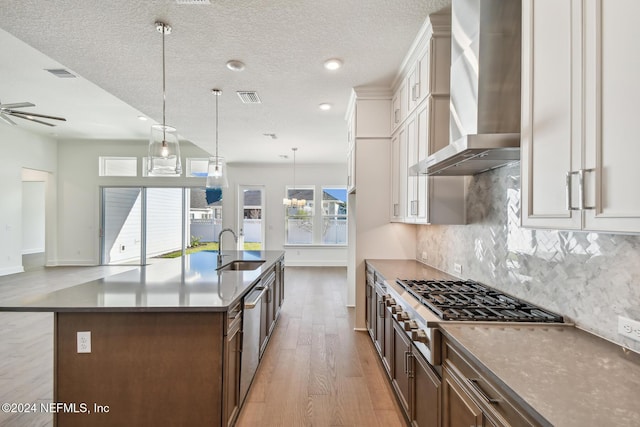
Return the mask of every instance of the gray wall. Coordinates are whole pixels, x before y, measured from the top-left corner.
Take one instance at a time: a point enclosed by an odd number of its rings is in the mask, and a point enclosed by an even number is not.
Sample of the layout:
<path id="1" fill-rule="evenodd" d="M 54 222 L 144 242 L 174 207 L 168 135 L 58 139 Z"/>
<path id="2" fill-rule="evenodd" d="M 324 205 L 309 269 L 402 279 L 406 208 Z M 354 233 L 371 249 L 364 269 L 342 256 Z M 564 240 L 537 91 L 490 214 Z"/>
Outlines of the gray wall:
<path id="1" fill-rule="evenodd" d="M 426 263 L 453 274 L 453 263 L 462 264 L 462 277 L 476 280 L 564 315 L 566 319 L 589 331 L 640 352 L 640 343 L 625 338 L 617 333 L 618 314 L 640 321 L 640 236 L 582 232 L 525 229 L 520 227 L 520 165 L 513 165 L 468 178 L 467 226 L 419 226 L 416 258 L 421 260 L 424 253 Z"/>

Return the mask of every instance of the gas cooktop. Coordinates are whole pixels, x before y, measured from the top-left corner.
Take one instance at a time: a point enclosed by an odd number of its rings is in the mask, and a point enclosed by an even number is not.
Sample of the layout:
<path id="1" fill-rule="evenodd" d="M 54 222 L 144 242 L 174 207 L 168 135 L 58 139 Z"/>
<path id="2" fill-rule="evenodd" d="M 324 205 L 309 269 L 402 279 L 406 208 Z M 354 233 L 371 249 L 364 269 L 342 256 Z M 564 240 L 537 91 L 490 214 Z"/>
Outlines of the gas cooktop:
<path id="1" fill-rule="evenodd" d="M 472 281 L 397 280 L 397 283 L 443 320 L 470 321 L 536 322 L 561 323 L 564 318 L 556 314 L 498 291 L 482 284 Z"/>

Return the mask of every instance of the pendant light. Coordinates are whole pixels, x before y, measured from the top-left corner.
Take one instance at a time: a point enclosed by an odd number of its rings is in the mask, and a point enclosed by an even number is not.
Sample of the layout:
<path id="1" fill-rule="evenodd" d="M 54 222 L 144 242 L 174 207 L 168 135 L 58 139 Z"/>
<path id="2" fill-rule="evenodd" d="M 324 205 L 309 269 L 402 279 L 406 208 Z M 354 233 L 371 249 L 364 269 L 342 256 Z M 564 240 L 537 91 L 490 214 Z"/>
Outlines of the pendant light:
<path id="1" fill-rule="evenodd" d="M 207 188 L 228 188 L 228 183 L 226 171 L 226 166 L 224 158 L 219 156 L 218 151 L 219 144 L 218 141 L 218 99 L 222 94 L 222 90 L 216 89 L 212 89 L 212 92 L 216 98 L 215 119 L 215 156 L 209 157 L 206 184 Z"/>
<path id="2" fill-rule="evenodd" d="M 283 200 L 283 205 L 289 208 L 294 207 L 302 207 L 306 205 L 306 199 L 297 199 L 293 197 L 290 199 L 286 197 Z M 291 195 L 294 195 L 296 190 L 296 183 L 295 185 L 296 177 L 296 151 L 299 149 L 295 147 L 292 148 L 293 154 L 293 186 L 292 188 L 294 193 Z"/>
<path id="3" fill-rule="evenodd" d="M 154 176 L 178 176 L 182 173 L 178 134 L 175 128 L 170 126 L 166 125 L 166 88 L 165 65 L 165 35 L 170 34 L 172 30 L 171 26 L 163 22 L 159 21 L 155 23 L 156 30 L 162 34 L 162 59 L 163 99 L 162 124 L 151 125 L 151 129 L 148 154 L 148 174 Z"/>

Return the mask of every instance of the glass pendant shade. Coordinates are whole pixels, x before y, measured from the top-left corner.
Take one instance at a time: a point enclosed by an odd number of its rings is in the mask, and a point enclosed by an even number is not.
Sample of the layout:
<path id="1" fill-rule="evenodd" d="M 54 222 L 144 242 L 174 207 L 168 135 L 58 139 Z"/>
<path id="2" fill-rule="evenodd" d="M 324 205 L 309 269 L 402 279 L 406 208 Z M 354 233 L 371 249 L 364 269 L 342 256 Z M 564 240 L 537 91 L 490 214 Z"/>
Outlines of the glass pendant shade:
<path id="1" fill-rule="evenodd" d="M 182 171 L 179 141 L 176 129 L 169 126 L 160 124 L 151 126 L 148 157 L 148 173 L 153 176 L 180 175 Z"/>
<path id="2" fill-rule="evenodd" d="M 227 176 L 225 158 L 218 156 L 212 156 L 214 157 L 209 157 L 206 184 L 206 188 L 228 188 L 228 183 Z"/>

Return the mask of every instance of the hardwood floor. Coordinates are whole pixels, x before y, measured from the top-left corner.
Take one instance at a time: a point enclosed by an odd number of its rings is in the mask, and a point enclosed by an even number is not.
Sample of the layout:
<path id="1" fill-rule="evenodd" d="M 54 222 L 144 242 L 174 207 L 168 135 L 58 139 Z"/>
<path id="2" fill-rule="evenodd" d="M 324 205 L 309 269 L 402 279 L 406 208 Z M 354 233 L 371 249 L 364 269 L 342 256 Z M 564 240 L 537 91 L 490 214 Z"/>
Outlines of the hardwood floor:
<path id="1" fill-rule="evenodd" d="M 368 334 L 354 331 L 354 310 L 346 308 L 346 270 L 342 268 L 295 268 L 287 267 L 285 282 L 285 300 L 279 320 L 238 419 L 237 426 L 403 426 L 404 421 Z"/>
<path id="2" fill-rule="evenodd" d="M 368 335 L 354 330 L 354 310 L 346 307 L 346 270 L 342 268 L 323 268 L 287 267 L 285 283 L 285 300 L 280 317 L 237 422 L 237 426 L 404 426 L 404 421 Z M 49 313 L 0 313 L 0 403 L 9 402 L 36 403 L 52 401 L 53 377 L 53 316 Z M 131 268 L 127 267 L 63 267 L 36 270 L 16 275 L 0 277 L 0 301 L 61 289 Z M 0 411 L 0 425 L 4 427 L 52 426 L 52 415 L 39 413 L 9 414 Z"/>

